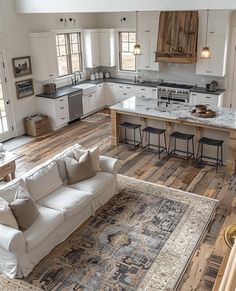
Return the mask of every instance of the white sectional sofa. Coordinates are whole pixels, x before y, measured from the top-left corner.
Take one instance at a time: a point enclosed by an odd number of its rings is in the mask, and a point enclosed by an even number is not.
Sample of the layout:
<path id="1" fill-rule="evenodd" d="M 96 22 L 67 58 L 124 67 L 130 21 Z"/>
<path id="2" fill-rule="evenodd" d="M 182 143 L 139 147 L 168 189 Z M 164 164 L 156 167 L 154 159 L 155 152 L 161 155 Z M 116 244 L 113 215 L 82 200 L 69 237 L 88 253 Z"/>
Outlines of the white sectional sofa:
<path id="1" fill-rule="evenodd" d="M 0 196 L 10 203 L 13 201 L 16 190 L 19 186 L 28 190 L 36 204 L 39 211 L 39 215 L 34 223 L 25 232 L 0 224 L 0 272 L 3 272 L 12 278 L 16 277 L 20 278 L 28 275 L 36 264 L 44 257 L 58 244 L 64 240 L 87 219 L 92 215 L 94 215 L 96 210 L 109 200 L 114 194 L 118 193 L 117 172 L 117 164 L 118 160 L 103 156 L 99 156 L 101 171 L 97 172 L 95 176 L 71 185 L 67 185 L 67 176 L 64 159 L 66 156 L 73 157 L 73 151 L 81 146 L 76 144 L 48 161 L 33 169 L 21 178 L 12 181 L 0 189 Z M 40 199 L 29 191 L 32 185 L 27 184 L 27 178 L 39 173 L 40 177 L 33 186 L 40 192 L 45 191 L 45 188 L 52 186 L 53 191 Z M 47 168 L 53 166 L 54 168 L 56 164 L 62 183 L 57 182 L 57 179 L 47 175 Z"/>

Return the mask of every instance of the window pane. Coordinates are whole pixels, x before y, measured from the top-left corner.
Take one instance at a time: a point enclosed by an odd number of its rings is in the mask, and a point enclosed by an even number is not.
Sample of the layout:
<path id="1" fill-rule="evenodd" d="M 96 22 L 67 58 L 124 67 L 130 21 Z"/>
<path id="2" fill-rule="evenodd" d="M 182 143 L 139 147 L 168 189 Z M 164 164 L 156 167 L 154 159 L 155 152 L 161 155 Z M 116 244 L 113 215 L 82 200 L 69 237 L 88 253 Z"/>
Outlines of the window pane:
<path id="1" fill-rule="evenodd" d="M 57 56 L 63 56 L 67 55 L 67 53 L 66 46 L 61 46 L 57 47 L 59 48 L 59 55 Z"/>
<path id="2" fill-rule="evenodd" d="M 6 116 L 5 107 L 4 100 L 2 99 L 0 99 L 0 116 Z"/>
<path id="3" fill-rule="evenodd" d="M 129 43 L 129 52 L 133 53 L 135 43 Z"/>
<path id="4" fill-rule="evenodd" d="M 128 41 L 128 33 L 122 32 L 121 33 L 122 42 L 126 41 L 127 43 Z"/>
<path id="5" fill-rule="evenodd" d="M 78 54 L 79 52 L 78 48 L 78 44 L 72 44 L 71 47 L 71 54 Z"/>
<path id="6" fill-rule="evenodd" d="M 122 51 L 124 52 L 128 52 L 129 50 L 129 44 L 125 42 L 123 42 L 122 45 Z"/>
<path id="7" fill-rule="evenodd" d="M 136 40 L 136 36 L 135 33 L 129 33 L 129 42 L 134 42 L 135 44 Z"/>
<path id="8" fill-rule="evenodd" d="M 5 118 L 2 118 L 3 128 L 4 133 L 5 132 L 8 131 L 7 117 L 3 117 Z"/>
<path id="9" fill-rule="evenodd" d="M 58 45 L 65 45 L 66 41 L 65 39 L 65 35 L 63 34 L 59 34 L 61 35 L 57 35 L 57 39 Z"/>
<path id="10" fill-rule="evenodd" d="M 67 60 L 66 56 L 61 56 L 63 57 L 58 57 L 58 64 L 59 72 L 59 76 L 68 75 L 69 73 L 68 67 Z"/>
<path id="11" fill-rule="evenodd" d="M 78 40 L 77 33 L 74 33 L 70 34 L 70 43 L 78 43 Z"/>
<path id="12" fill-rule="evenodd" d="M 71 56 L 72 62 L 72 71 L 73 73 L 81 70 L 80 63 L 80 58 L 79 54 L 76 54 Z"/>
<path id="13" fill-rule="evenodd" d="M 134 57 L 133 53 L 122 53 L 122 65 L 121 69 L 124 70 L 134 71 L 135 69 L 135 55 Z"/>

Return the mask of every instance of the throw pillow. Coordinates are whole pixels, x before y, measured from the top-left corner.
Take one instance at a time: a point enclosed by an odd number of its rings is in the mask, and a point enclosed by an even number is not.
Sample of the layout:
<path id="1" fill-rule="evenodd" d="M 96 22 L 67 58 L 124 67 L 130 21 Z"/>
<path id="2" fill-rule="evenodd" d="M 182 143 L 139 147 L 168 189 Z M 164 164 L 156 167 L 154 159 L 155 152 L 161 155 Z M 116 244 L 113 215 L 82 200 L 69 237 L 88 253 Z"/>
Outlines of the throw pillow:
<path id="1" fill-rule="evenodd" d="M 0 196 L 9 203 L 11 203 L 15 198 L 15 194 L 19 186 L 20 186 L 26 190 L 27 191 L 28 191 L 27 186 L 24 180 L 20 179 L 21 180 L 13 180 L 8 183 L 2 187 L 0 189 Z"/>
<path id="2" fill-rule="evenodd" d="M 0 224 L 1 224 L 17 229 L 19 229 L 17 222 L 12 212 L 10 207 L 9 206 L 8 202 L 4 200 L 4 199 L 0 197 Z"/>
<path id="3" fill-rule="evenodd" d="M 30 196 L 28 192 L 27 192 L 21 187 L 19 187 L 17 191 L 15 196 L 15 200 L 10 204 L 11 209 L 16 219 L 19 226 L 20 230 L 25 231 L 32 225 L 37 218 L 39 214 L 39 212 L 36 205 Z"/>
<path id="4" fill-rule="evenodd" d="M 56 160 L 58 166 L 59 174 L 63 182 L 64 181 L 68 179 L 67 168 L 66 170 L 65 158 L 67 157 L 71 158 L 75 158 L 73 151 L 69 151 L 58 158 Z"/>
<path id="5" fill-rule="evenodd" d="M 54 191 L 63 185 L 63 183 L 60 177 L 57 164 L 55 161 L 54 161 L 49 164 L 42 168 L 41 168 L 31 175 L 25 178 L 26 183 L 30 193 L 35 202 L 36 201 L 42 198 L 50 193 Z"/>
<path id="6" fill-rule="evenodd" d="M 92 159 L 93 170 L 96 172 L 101 171 L 99 155 L 99 147 L 97 147 L 99 146 L 95 147 L 89 150 L 90 151 L 91 161 Z M 77 160 L 79 160 L 79 158 L 87 151 L 83 149 L 78 148 L 80 149 L 75 149 L 74 151 L 74 155 Z"/>
<path id="7" fill-rule="evenodd" d="M 95 174 L 93 170 L 92 162 L 91 160 L 90 153 L 88 150 L 85 154 L 80 157 L 79 161 L 76 160 L 71 158 L 66 158 L 65 160 L 67 169 L 68 177 L 68 185 L 76 183 L 82 180 L 84 180 L 94 176 Z"/>

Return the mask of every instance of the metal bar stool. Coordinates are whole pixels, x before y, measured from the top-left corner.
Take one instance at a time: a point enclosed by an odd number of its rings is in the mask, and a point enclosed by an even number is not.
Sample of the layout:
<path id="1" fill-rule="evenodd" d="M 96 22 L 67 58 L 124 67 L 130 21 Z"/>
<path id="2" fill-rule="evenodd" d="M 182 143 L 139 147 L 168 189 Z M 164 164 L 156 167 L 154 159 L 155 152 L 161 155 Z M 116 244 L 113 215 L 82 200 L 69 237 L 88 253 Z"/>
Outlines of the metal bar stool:
<path id="1" fill-rule="evenodd" d="M 215 164 L 216 168 L 216 172 L 219 166 L 223 164 L 223 150 L 222 146 L 224 142 L 224 141 L 205 137 L 201 137 L 198 142 L 198 146 L 196 160 L 196 164 L 201 163 L 208 164 L 208 162 L 207 161 L 203 161 L 202 158 L 203 158 L 209 159 L 217 162 Z M 207 145 L 216 147 L 217 149 L 217 154 L 216 158 L 211 157 L 203 154 L 203 145 Z M 198 158 L 199 152 L 200 151 L 201 151 L 200 155 Z M 219 154 L 219 148 L 220 150 L 220 157 Z"/>
<path id="2" fill-rule="evenodd" d="M 158 155 L 160 160 L 160 154 L 164 151 L 168 152 L 167 151 L 166 135 L 165 134 L 166 130 L 165 129 L 161 129 L 152 127 L 147 127 L 143 129 L 143 134 L 146 133 L 147 133 L 148 141 L 147 145 L 144 146 L 143 149 L 147 147 L 149 150 L 150 148 L 150 146 L 155 147 L 158 149 Z M 150 135 L 153 134 L 154 134 L 158 136 L 158 144 L 156 145 L 150 143 Z M 164 134 L 164 146 L 161 146 L 160 142 L 160 138 L 161 134 Z M 143 138 L 142 139 L 143 141 Z"/>
<path id="3" fill-rule="evenodd" d="M 176 155 L 176 152 L 185 153 L 186 153 L 186 158 L 187 164 L 188 166 L 188 162 L 189 158 L 193 157 L 194 159 L 194 135 L 190 134 L 187 134 L 179 132 L 174 132 L 170 135 L 170 139 L 168 149 L 168 157 L 173 156 L 171 155 Z M 184 140 L 187 142 L 186 147 L 186 151 L 177 149 L 176 146 L 176 140 L 180 139 L 178 140 Z M 171 152 L 170 150 L 171 140 L 174 139 L 174 148 Z M 192 150 L 190 153 L 189 148 L 189 142 L 192 141 Z M 177 156 L 175 157 L 182 158 L 178 156 Z"/>
<path id="4" fill-rule="evenodd" d="M 124 123 L 119 124 L 118 129 L 118 142 L 121 143 L 125 143 L 129 145 L 133 145 L 134 148 L 137 147 L 142 144 L 141 127 L 141 125 L 140 124 L 136 124 L 127 122 L 122 122 Z M 126 130 L 128 129 L 133 130 L 133 140 L 127 138 L 127 134 Z M 124 127 L 124 132 L 125 136 L 123 140 L 121 142 L 120 140 L 120 136 L 122 127 L 123 129 Z M 136 129 L 140 129 L 139 130 L 140 141 L 136 141 Z M 132 144 L 130 143 L 131 141 L 132 143 Z"/>

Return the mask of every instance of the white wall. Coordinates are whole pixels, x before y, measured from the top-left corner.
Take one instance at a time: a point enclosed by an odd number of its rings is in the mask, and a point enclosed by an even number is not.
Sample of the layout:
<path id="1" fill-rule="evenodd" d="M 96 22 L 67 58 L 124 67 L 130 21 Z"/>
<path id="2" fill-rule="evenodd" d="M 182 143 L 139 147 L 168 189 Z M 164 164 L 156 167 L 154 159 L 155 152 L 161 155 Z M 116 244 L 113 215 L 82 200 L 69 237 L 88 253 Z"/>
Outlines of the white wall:
<path id="1" fill-rule="evenodd" d="M 8 68 L 8 93 L 13 109 L 13 113 L 15 117 L 15 124 L 12 124 L 16 130 L 16 135 L 20 135 L 24 133 L 23 124 L 23 118 L 29 115 L 35 114 L 37 111 L 35 97 L 33 96 L 28 97 L 18 100 L 16 96 L 15 81 L 27 78 L 32 76 L 28 76 L 15 79 L 13 74 L 12 63 L 12 58 L 31 55 L 29 39 L 29 32 L 49 31 L 51 29 L 56 29 L 65 28 L 63 23 L 60 22 L 60 18 L 67 18 L 71 17 L 76 19 L 76 26 L 83 28 L 85 27 L 92 28 L 96 26 L 96 14 L 87 13 L 85 14 L 39 14 L 35 15 L 31 14 L 23 15 L 15 13 L 14 0 L 0 0 L 0 36 L 2 31 L 3 47 L 5 51 L 7 68 Z"/>
<path id="2" fill-rule="evenodd" d="M 184 10 L 213 9 L 236 9 L 236 4 L 235 0 L 220 1 L 210 0 L 199 1 L 195 0 L 188 1 L 184 0 L 147 0 L 143 1 L 133 0 L 120 0 L 118 1 L 110 0 L 46 0 L 15 0 L 16 2 L 17 11 L 21 13 L 35 13 L 39 12 L 43 13 L 50 12 L 97 12 L 132 11 L 164 10 Z"/>

